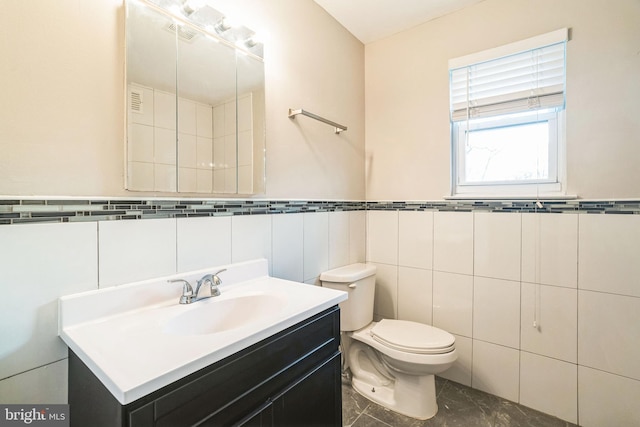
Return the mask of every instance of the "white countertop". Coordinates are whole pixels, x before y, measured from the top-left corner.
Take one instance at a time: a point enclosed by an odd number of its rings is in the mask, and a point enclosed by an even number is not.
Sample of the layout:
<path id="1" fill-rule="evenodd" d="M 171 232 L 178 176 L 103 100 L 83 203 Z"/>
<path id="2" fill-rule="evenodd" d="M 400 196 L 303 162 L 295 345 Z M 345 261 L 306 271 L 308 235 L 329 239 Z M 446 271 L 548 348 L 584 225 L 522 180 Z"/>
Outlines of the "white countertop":
<path id="1" fill-rule="evenodd" d="M 267 260 L 258 260 L 207 269 L 62 297 L 59 301 L 59 335 L 99 379 L 121 404 L 127 404 L 281 331 L 346 299 L 346 292 L 279 279 L 268 276 Z M 199 324 L 167 331 L 167 324 L 177 317 L 193 310 L 217 309 L 225 300 L 268 295 L 270 299 L 264 300 L 279 302 L 261 307 L 258 314 L 253 312 L 243 315 L 232 313 L 233 318 L 254 317 L 254 321 L 249 321 L 240 326 L 213 333 L 198 333 Z M 196 279 L 225 267 L 227 272 L 219 274 L 224 283 L 219 287 L 223 295 L 188 304 L 178 304 L 183 287 L 178 283 L 169 284 L 167 280 L 180 278 L 189 280 L 194 287 Z M 209 289 L 201 289 L 200 295 L 209 295 Z"/>

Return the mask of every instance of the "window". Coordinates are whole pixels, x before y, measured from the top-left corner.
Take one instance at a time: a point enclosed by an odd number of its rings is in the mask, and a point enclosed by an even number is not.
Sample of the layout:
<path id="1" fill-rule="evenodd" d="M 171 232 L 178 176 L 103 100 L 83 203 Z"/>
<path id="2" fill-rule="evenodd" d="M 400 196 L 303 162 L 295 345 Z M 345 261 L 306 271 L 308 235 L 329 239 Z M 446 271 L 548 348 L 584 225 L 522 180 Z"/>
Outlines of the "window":
<path id="1" fill-rule="evenodd" d="M 532 197 L 548 194 L 559 195 L 564 192 L 564 154 L 565 60 L 567 28 L 502 47 L 455 59 L 450 61 L 450 114 L 452 133 L 452 196 L 509 196 Z"/>

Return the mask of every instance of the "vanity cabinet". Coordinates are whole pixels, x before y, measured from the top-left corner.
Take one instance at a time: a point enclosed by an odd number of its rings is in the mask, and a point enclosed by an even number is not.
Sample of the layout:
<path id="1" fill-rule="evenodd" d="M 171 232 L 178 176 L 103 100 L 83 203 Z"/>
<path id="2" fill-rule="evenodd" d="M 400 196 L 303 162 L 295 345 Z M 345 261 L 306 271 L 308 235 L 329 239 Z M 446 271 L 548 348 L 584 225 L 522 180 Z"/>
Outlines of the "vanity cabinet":
<path id="1" fill-rule="evenodd" d="M 130 427 L 151 426 L 163 427 L 192 426 L 225 426 L 230 425 L 257 426 L 342 426 L 342 411 L 339 340 L 339 308 L 334 306 L 262 341 L 126 405 L 121 405 L 74 352 L 70 351 L 69 364 L 69 397 L 71 426 L 126 426 Z"/>

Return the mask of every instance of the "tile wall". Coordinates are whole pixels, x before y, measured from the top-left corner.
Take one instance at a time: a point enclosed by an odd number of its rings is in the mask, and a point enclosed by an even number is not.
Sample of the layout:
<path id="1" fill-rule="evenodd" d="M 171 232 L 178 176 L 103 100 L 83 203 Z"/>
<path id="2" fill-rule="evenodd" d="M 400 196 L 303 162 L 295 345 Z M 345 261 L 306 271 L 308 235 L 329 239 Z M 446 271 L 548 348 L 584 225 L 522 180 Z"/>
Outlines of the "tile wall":
<path id="1" fill-rule="evenodd" d="M 279 214 L 232 215 L 222 207 L 217 216 L 186 217 L 186 205 L 174 204 L 183 207 L 181 217 L 110 221 L 87 217 L 81 222 L 57 222 L 59 218 L 50 217 L 46 223 L 28 223 L 0 226 L 0 287 L 3 292 L 0 309 L 0 403 L 66 403 L 67 349 L 57 335 L 57 300 L 59 296 L 175 273 L 258 258 L 267 258 L 273 276 L 316 285 L 321 271 L 355 262 L 363 262 L 365 258 L 365 211 L 330 209 L 311 209 L 307 203 L 297 204 L 293 213 Z M 310 204 L 317 208 L 324 204 Z"/>
<path id="2" fill-rule="evenodd" d="M 419 321 L 445 329 L 456 336 L 459 358 L 455 365 L 441 376 L 585 426 L 640 425 L 640 315 L 640 215 L 588 214 L 589 208 L 571 210 L 565 206 L 556 213 L 531 213 L 526 209 L 481 208 L 456 211 L 433 210 L 418 206 L 414 212 L 405 206 L 369 203 L 367 214 L 367 261 L 378 265 L 376 316 Z M 591 210 L 596 212 L 631 213 L 628 209 L 616 210 L 613 204 L 607 208 Z"/>
<path id="3" fill-rule="evenodd" d="M 253 184 L 253 120 L 252 93 L 246 94 L 235 99 L 213 106 L 178 97 L 177 106 L 179 148 L 176 152 L 176 98 L 175 94 L 131 83 L 128 91 L 137 93 L 143 101 L 138 109 L 129 108 L 128 151 L 128 184 L 130 189 L 141 191 L 156 191 L 206 193 L 251 193 Z M 176 182 L 176 167 L 178 163 L 178 189 Z"/>
<path id="4" fill-rule="evenodd" d="M 57 335 L 57 300 L 58 296 L 167 274 L 262 257 L 268 259 L 272 276 L 315 284 L 321 271 L 365 259 L 378 267 L 376 303 L 376 316 L 412 320 L 440 327 L 456 335 L 459 360 L 444 376 L 584 426 L 640 425 L 640 364 L 640 261 L 640 202 L 546 202 L 541 214 L 528 202 L 434 202 L 430 203 L 330 201 L 209 200 L 31 199 L 0 201 L 0 285 L 4 294 L 0 304 L 0 402 L 66 403 L 66 348 Z"/>

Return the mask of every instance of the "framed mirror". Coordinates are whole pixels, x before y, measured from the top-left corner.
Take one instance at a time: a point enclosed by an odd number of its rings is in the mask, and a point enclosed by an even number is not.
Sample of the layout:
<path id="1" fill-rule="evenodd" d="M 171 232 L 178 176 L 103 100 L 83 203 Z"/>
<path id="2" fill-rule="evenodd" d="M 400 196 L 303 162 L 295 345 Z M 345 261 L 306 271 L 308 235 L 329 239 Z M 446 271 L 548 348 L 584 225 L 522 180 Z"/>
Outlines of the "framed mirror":
<path id="1" fill-rule="evenodd" d="M 265 155 L 264 64 L 261 57 L 262 47 L 251 40 L 252 32 L 244 27 L 235 28 L 226 25 L 222 14 L 205 4 L 195 11 L 188 0 L 126 0 L 127 162 L 126 189 L 134 191 L 171 192 L 206 194 L 261 194 L 265 188 Z"/>

